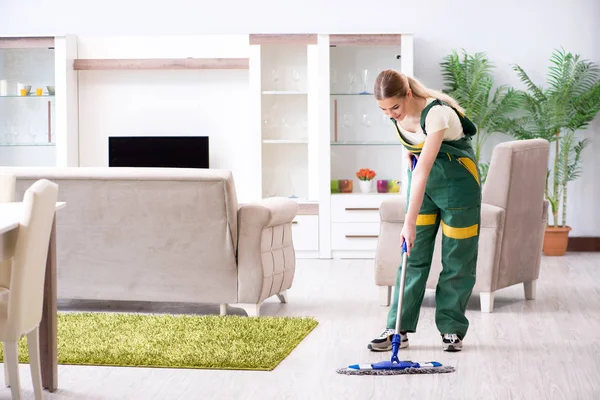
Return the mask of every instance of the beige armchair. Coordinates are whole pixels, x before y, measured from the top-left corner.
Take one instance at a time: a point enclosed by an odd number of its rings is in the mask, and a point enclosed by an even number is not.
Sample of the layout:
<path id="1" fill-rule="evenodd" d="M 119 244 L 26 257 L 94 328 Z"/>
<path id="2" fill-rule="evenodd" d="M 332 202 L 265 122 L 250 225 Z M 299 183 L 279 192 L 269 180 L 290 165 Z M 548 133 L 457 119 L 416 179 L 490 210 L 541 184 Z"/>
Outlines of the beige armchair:
<path id="1" fill-rule="evenodd" d="M 549 153 L 549 143 L 542 139 L 502 142 L 494 148 L 486 182 L 483 188 L 479 248 L 476 281 L 474 292 L 480 294 L 481 312 L 491 312 L 493 308 L 494 292 L 522 282 L 526 299 L 534 299 L 536 294 L 536 283 L 539 273 L 544 232 L 547 222 L 548 202 L 543 198 Z M 383 201 L 380 208 L 381 225 L 375 259 L 375 284 L 380 287 L 381 305 L 388 305 L 397 270 L 401 263 L 401 246 L 400 237 L 405 215 L 405 199 L 397 197 Z M 438 232 L 427 289 L 435 289 L 441 269 L 441 233 Z"/>
<path id="2" fill-rule="evenodd" d="M 24 194 L 24 211 L 14 245 L 13 267 L 9 286 L 0 287 L 0 291 L 6 294 L 0 301 L 0 339 L 3 343 L 5 357 L 4 366 L 8 373 L 7 385 L 11 387 L 12 399 L 20 399 L 20 388 L 18 362 L 18 341 L 23 335 L 27 336 L 28 348 L 35 399 L 42 400 L 42 394 L 39 339 L 39 326 L 42 317 L 43 295 L 47 254 L 57 199 L 58 187 L 55 183 L 45 180 L 41 180 L 34 183 Z"/>

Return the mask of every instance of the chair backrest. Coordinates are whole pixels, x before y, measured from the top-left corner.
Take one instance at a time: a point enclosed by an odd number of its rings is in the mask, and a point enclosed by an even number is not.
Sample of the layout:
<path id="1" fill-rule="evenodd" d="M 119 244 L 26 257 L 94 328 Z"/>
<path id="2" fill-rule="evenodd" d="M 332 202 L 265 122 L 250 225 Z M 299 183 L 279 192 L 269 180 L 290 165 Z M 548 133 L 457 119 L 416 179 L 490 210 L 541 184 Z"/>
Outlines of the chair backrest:
<path id="1" fill-rule="evenodd" d="M 483 202 L 500 207 L 506 210 L 500 260 L 500 270 L 496 281 L 505 285 L 525 278 L 519 274 L 524 274 L 526 266 L 536 266 L 538 257 L 537 250 L 543 237 L 542 216 L 544 209 L 545 181 L 548 169 L 549 149 L 549 142 L 543 139 L 531 139 L 506 142 L 499 144 L 494 148 L 487 178 L 483 190 Z M 507 265 L 514 265 L 516 271 L 501 270 Z"/>
<path id="2" fill-rule="evenodd" d="M 27 332 L 40 323 L 42 315 L 43 297 L 47 254 L 58 194 L 58 185 L 50 181 L 43 179 L 37 181 L 28 188 L 23 197 L 24 209 L 17 236 L 10 283 L 10 291 L 8 303 L 8 324 L 13 335 Z"/>
<path id="3" fill-rule="evenodd" d="M 14 174 L 0 173 L 0 203 L 14 202 L 15 196 L 15 190 L 16 178 Z"/>
<path id="4" fill-rule="evenodd" d="M 15 193 L 16 177 L 14 174 L 6 173 L 0 173 L 0 203 L 6 203 L 15 201 Z M 6 260 L 0 262 L 0 288 L 8 288 L 10 283 L 10 277 L 12 262 L 12 260 Z"/>

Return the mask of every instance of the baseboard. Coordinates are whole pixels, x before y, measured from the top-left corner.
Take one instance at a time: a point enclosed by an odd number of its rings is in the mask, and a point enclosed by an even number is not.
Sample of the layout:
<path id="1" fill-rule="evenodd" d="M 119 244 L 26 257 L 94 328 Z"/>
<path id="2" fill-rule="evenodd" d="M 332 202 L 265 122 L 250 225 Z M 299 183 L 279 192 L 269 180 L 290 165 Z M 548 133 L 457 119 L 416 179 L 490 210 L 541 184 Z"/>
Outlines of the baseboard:
<path id="1" fill-rule="evenodd" d="M 567 251 L 574 252 L 600 252 L 600 237 L 569 237 Z"/>

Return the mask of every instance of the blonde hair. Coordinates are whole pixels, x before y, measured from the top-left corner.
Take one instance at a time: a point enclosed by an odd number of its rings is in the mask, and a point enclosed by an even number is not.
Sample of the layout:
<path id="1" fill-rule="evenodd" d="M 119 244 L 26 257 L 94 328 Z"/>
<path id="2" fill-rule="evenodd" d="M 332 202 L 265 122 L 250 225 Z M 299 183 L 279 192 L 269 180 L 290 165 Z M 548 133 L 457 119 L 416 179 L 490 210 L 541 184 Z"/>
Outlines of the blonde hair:
<path id="1" fill-rule="evenodd" d="M 416 79 L 391 69 L 383 71 L 377 76 L 374 87 L 374 95 L 377 100 L 381 100 L 394 97 L 402 98 L 406 96 L 410 88 L 414 97 L 425 99 L 433 97 L 441 100 L 449 104 L 463 114 L 465 111 L 454 98 L 442 92 L 428 88 Z"/>

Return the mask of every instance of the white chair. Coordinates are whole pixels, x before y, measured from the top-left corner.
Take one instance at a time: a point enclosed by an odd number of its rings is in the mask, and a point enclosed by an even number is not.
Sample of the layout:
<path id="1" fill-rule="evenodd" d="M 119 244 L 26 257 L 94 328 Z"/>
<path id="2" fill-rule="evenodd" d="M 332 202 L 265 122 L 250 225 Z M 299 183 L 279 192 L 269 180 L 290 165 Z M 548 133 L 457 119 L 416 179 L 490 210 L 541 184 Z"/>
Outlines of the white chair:
<path id="1" fill-rule="evenodd" d="M 4 173 L 0 173 L 0 203 L 7 203 L 15 201 L 15 191 L 16 179 L 15 175 L 11 174 Z M 0 287 L 8 287 L 10 280 L 10 273 L 12 261 L 8 260 L 4 261 L 0 261 Z"/>
<path id="2" fill-rule="evenodd" d="M 20 338 L 27 335 L 28 348 L 35 400 L 42 399 L 42 389 L 39 342 L 39 326 L 42 316 L 43 296 L 46 261 L 58 192 L 58 185 L 43 178 L 37 181 L 27 189 L 23 197 L 24 209 L 16 239 L 9 287 L 0 287 L 0 292 L 7 293 L 0 302 L 0 339 L 4 345 L 4 358 L 5 370 L 8 369 L 8 383 L 11 389 L 13 399 L 20 399 L 20 386 L 18 366 L 18 352 L 17 345 Z"/>

